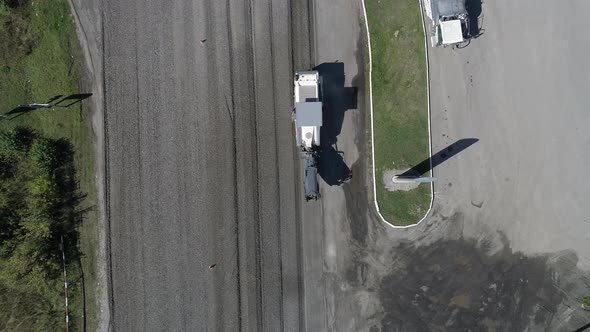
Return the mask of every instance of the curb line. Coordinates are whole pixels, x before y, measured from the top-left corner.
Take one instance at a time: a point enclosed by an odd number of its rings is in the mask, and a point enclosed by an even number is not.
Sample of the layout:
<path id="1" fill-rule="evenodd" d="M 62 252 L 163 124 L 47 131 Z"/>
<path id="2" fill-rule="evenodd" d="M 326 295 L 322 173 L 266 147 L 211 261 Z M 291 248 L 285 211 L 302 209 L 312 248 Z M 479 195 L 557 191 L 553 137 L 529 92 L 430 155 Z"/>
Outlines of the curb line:
<path id="1" fill-rule="evenodd" d="M 373 103 L 372 86 L 372 63 L 371 42 L 366 9 L 365 0 L 361 0 L 365 24 L 365 28 L 367 36 L 367 40 L 369 57 L 369 105 L 371 121 L 371 139 L 373 191 L 373 202 L 377 213 L 382 222 L 383 222 L 388 226 L 397 229 L 404 229 L 417 226 L 429 216 L 433 206 L 434 200 L 434 183 L 430 182 L 431 197 L 428 211 L 425 213 L 424 217 L 414 224 L 403 226 L 397 226 L 386 220 L 381 213 L 379 207 L 377 200 L 375 170 L 375 152 Z M 426 69 L 426 80 L 428 121 L 429 153 L 431 174 L 433 177 L 432 160 L 431 112 L 429 66 L 429 57 L 426 30 L 422 0 L 418 0 L 420 8 L 424 38 Z"/>

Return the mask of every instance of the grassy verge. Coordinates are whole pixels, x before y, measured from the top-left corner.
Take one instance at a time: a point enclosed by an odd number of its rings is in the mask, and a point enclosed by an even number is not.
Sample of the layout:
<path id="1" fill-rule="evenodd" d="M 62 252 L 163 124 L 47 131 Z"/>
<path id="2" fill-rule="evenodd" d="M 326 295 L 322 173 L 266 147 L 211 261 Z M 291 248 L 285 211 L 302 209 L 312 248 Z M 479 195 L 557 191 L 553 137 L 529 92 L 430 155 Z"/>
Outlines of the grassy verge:
<path id="1" fill-rule="evenodd" d="M 63 0 L 8 1 L 0 0 L 0 95 L 0 113 L 6 113 L 19 105 L 34 102 L 42 103 L 57 95 L 68 95 L 85 91 L 79 91 L 79 83 L 81 68 L 78 42 L 67 2 Z M 73 144 L 75 151 L 75 164 L 80 190 L 86 196 L 79 209 L 90 209 L 85 213 L 80 229 L 80 245 L 82 249 L 81 265 L 77 262 L 69 262 L 68 272 L 71 278 L 70 310 L 74 320 L 73 328 L 81 331 L 85 320 L 87 328 L 91 329 L 97 318 L 95 291 L 95 266 L 97 210 L 95 208 L 97 200 L 94 178 L 94 152 L 93 137 L 88 114 L 81 107 L 79 103 L 66 108 L 58 108 L 54 110 L 40 109 L 6 120 L 0 121 L 0 129 L 7 129 L 17 126 L 28 126 L 51 138 L 66 138 Z M 18 317 L 19 311 L 14 313 L 15 325 L 21 319 L 29 319 L 32 317 Z M 86 300 L 86 317 L 83 316 L 84 304 L 84 296 Z M 60 308 L 59 315 L 63 317 L 63 308 Z M 27 303 L 20 303 L 19 306 L 26 307 Z M 22 297 L 22 301 L 27 301 L 27 297 Z M 83 288 L 82 279 L 85 283 L 85 291 Z"/>
<path id="2" fill-rule="evenodd" d="M 581 303 L 583 308 L 587 310 L 590 310 L 590 288 L 584 296 L 583 295 L 582 301 Z"/>
<path id="3" fill-rule="evenodd" d="M 375 177 L 377 188 L 377 198 L 381 213 L 389 221 L 396 225 L 407 225 L 415 223 L 424 216 L 428 209 L 431 195 L 429 184 L 422 184 L 416 189 L 406 192 L 401 191 L 393 192 L 387 191 L 383 184 L 383 172 L 389 169 L 403 169 L 411 167 L 429 157 L 427 98 L 426 87 L 426 69 L 423 28 L 418 0 L 366 0 L 372 51 L 372 71 L 375 142 Z"/>

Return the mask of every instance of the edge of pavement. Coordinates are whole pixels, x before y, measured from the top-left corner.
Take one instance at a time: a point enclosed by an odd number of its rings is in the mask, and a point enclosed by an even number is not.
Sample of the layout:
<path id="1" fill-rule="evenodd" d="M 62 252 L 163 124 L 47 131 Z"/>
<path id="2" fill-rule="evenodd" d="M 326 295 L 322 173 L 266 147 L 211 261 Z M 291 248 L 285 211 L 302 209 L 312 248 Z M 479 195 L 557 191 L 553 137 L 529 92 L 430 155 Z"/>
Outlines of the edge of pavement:
<path id="1" fill-rule="evenodd" d="M 384 218 L 380 211 L 377 198 L 375 172 L 375 152 L 373 102 L 372 73 L 372 62 L 371 41 L 367 14 L 365 0 L 361 0 L 365 25 L 365 32 L 367 36 L 367 44 L 369 59 L 369 104 L 371 124 L 371 161 L 373 189 L 373 202 L 378 216 L 383 223 L 392 228 L 401 229 L 409 228 L 417 226 L 429 216 L 432 210 L 434 201 L 434 183 L 430 182 L 431 197 L 429 207 L 423 218 L 411 225 L 401 226 L 395 225 Z M 430 81 L 429 74 L 430 70 L 429 63 L 429 55 L 426 31 L 426 25 L 422 0 L 415 0 L 419 2 L 422 21 L 422 25 L 424 38 L 426 69 L 426 78 L 428 125 L 429 147 L 430 168 L 432 174 L 434 173 L 432 169 L 432 148 L 431 109 L 430 86 Z"/>
<path id="2" fill-rule="evenodd" d="M 96 274 L 97 272 L 97 285 L 89 285 L 96 288 L 97 297 L 98 319 L 97 331 L 107 331 L 112 330 L 110 312 L 110 305 L 108 292 L 109 278 L 107 247 L 108 236 L 107 232 L 106 181 L 106 169 L 107 163 L 106 159 L 104 104 L 104 84 L 102 51 L 103 47 L 101 3 L 95 0 L 67 0 L 75 24 L 81 52 L 84 58 L 87 83 L 92 87 L 93 97 L 90 104 L 91 124 L 95 139 L 96 185 L 98 209 L 98 241 Z"/>

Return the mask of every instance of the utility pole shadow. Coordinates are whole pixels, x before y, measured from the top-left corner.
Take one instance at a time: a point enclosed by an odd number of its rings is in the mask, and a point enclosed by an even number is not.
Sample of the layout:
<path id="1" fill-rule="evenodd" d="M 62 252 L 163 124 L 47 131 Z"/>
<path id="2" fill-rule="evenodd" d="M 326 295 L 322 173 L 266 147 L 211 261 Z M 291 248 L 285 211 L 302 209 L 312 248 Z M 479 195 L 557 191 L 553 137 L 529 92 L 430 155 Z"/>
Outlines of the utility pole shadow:
<path id="1" fill-rule="evenodd" d="M 17 117 L 25 114 L 31 111 L 36 109 L 35 107 L 31 107 L 26 105 L 22 105 L 4 114 L 0 117 L 0 119 L 6 119 L 11 120 Z"/>
<path id="2" fill-rule="evenodd" d="M 54 104 L 57 107 L 62 107 L 66 108 L 78 103 L 92 96 L 92 93 L 83 93 L 79 94 L 73 94 L 66 97 L 65 97 L 58 102 Z M 72 102 L 66 105 L 59 105 L 66 101 L 70 101 L 68 100 L 72 100 Z"/>
<path id="3" fill-rule="evenodd" d="M 34 103 L 23 105 L 21 105 L 14 109 L 6 113 L 0 115 L 0 120 L 4 119 L 11 120 L 37 109 L 45 108 L 46 109 L 53 109 L 54 107 L 67 108 L 84 100 L 92 96 L 92 93 L 82 93 L 80 94 L 73 94 L 63 98 L 62 99 L 63 95 L 57 95 L 51 98 L 45 103 Z M 72 101 L 65 105 L 60 105 L 67 101 Z M 61 100 L 55 103 L 54 101 L 59 99 L 62 98 Z"/>
<path id="4" fill-rule="evenodd" d="M 410 169 L 399 175 L 399 177 L 410 177 L 421 176 L 452 157 L 466 149 L 470 146 L 474 144 L 480 140 L 473 138 L 467 138 L 465 139 L 461 139 L 441 150 L 435 154 L 430 158 L 424 160 Z"/>

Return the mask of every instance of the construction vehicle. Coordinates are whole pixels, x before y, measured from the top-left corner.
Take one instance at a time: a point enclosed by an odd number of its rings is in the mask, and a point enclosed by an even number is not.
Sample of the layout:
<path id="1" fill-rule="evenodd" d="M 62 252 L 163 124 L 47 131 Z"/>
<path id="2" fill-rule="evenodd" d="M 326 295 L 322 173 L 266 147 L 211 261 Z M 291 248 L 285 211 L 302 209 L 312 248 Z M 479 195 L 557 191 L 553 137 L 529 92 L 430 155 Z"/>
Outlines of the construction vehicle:
<path id="1" fill-rule="evenodd" d="M 302 153 L 304 160 L 304 188 L 306 201 L 312 200 L 316 200 L 320 197 L 317 177 L 318 153 L 320 146 L 320 129 L 322 125 L 322 103 L 320 100 L 320 89 L 321 85 L 319 73 L 316 71 L 303 71 L 295 73 L 294 80 L 294 99 L 295 103 L 293 113 L 293 118 L 295 129 L 296 144 Z"/>
<path id="2" fill-rule="evenodd" d="M 432 22 L 432 26 L 431 42 L 432 46 L 455 46 L 467 42 L 471 37 L 469 29 L 469 16 L 465 4 L 466 0 L 423 0 L 426 14 Z"/>

